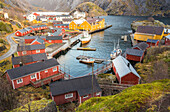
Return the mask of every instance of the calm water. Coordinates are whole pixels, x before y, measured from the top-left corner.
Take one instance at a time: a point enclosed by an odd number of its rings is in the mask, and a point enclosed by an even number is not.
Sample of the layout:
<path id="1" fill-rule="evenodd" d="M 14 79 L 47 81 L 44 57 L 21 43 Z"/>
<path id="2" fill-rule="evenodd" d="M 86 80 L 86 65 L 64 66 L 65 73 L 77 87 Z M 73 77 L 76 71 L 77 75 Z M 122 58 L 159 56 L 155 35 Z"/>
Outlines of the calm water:
<path id="1" fill-rule="evenodd" d="M 110 59 L 110 54 L 114 47 L 114 43 L 116 44 L 119 38 L 119 43 L 121 48 L 123 51 L 123 53 L 126 49 L 131 47 L 131 42 L 129 37 L 127 42 L 124 42 L 121 38 L 122 35 L 129 35 L 131 31 L 131 27 L 130 26 L 133 21 L 138 20 L 144 20 L 148 18 L 149 17 L 144 17 L 118 16 L 105 16 L 102 18 L 105 18 L 105 23 L 106 21 L 107 25 L 112 25 L 112 27 L 102 32 L 96 33 L 92 35 L 92 40 L 86 45 L 82 47 L 89 47 L 96 48 L 96 51 L 80 51 L 74 50 L 78 47 L 80 47 L 80 43 L 79 43 L 73 47 L 70 51 L 68 51 L 66 55 L 63 55 L 58 58 L 59 63 L 64 67 L 65 65 L 65 71 L 75 77 L 83 76 L 84 75 L 92 71 L 92 66 L 90 65 L 85 64 L 81 63 L 77 60 L 76 59 L 77 56 L 82 55 L 87 55 L 93 57 L 105 59 Z M 166 24 L 170 24 L 170 18 L 153 17 L 156 19 L 161 21 Z M 101 64 L 94 64 L 94 70 L 110 62 L 105 62 Z"/>

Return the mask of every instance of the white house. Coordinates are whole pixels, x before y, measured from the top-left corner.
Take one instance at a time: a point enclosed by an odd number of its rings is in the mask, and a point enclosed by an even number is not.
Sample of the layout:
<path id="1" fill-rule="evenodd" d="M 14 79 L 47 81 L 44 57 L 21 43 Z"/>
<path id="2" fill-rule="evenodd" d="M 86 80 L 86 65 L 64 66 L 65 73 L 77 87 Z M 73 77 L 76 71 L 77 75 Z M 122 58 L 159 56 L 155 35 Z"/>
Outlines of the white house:
<path id="1" fill-rule="evenodd" d="M 35 20 L 36 18 L 36 16 L 32 13 L 33 14 L 29 14 L 27 17 L 28 20 L 31 21 Z"/>
<path id="2" fill-rule="evenodd" d="M 9 18 L 8 13 L 4 13 L 4 17 L 5 19 Z"/>
<path id="3" fill-rule="evenodd" d="M 73 12 L 73 17 L 76 18 L 85 18 L 86 17 L 86 13 L 85 12 L 81 12 L 76 10 L 76 11 Z"/>

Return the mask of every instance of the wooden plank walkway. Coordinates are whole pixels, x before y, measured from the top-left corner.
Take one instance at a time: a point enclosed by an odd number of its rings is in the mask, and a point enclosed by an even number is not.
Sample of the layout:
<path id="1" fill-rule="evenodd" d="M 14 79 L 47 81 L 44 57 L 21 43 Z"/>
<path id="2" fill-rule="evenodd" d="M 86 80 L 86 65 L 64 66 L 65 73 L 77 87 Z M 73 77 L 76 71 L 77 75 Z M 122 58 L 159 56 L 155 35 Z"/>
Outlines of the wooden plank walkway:
<path id="1" fill-rule="evenodd" d="M 136 39 L 135 41 L 134 38 L 134 34 L 130 34 L 131 42 L 132 42 L 132 46 L 135 46 L 137 43 Z"/>

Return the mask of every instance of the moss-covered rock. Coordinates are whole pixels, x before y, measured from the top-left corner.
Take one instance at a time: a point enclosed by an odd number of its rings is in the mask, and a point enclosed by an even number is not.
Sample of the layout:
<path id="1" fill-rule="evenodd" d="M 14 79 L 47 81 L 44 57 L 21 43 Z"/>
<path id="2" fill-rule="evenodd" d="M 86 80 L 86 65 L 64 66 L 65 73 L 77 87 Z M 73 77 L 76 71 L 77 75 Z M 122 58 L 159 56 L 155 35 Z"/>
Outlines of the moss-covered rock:
<path id="1" fill-rule="evenodd" d="M 165 94 L 169 94 L 170 88 L 170 79 L 163 79 L 165 80 L 156 81 L 152 83 L 142 84 L 133 86 L 124 90 L 120 93 L 112 96 L 100 97 L 94 97 L 86 101 L 77 108 L 76 111 L 82 111 L 80 112 L 89 111 L 97 112 L 100 111 L 106 111 L 111 112 L 109 111 L 122 112 L 135 112 L 139 110 L 137 109 L 144 108 L 145 108 L 146 104 L 149 105 L 156 100 L 161 97 L 165 95 Z"/>

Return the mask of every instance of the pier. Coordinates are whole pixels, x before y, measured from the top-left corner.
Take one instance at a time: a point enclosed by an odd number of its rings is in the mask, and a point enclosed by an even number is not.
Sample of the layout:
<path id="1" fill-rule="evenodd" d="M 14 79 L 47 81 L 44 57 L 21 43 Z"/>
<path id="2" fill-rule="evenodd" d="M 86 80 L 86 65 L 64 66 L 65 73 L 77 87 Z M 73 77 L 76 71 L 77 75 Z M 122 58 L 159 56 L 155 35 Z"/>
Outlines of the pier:
<path id="1" fill-rule="evenodd" d="M 135 41 L 134 38 L 134 34 L 130 34 L 131 42 L 132 42 L 132 46 L 135 46 L 137 43 L 136 39 Z"/>

